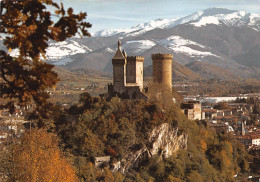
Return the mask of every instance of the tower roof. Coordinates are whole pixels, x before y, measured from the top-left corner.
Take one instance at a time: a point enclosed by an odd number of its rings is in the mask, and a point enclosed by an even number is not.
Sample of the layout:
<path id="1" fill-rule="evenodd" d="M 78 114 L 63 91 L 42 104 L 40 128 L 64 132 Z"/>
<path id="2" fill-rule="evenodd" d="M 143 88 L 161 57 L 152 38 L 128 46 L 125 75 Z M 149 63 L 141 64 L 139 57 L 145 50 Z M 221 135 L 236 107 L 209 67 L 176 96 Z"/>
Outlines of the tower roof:
<path id="1" fill-rule="evenodd" d="M 118 44 L 118 49 L 113 58 L 114 59 L 126 59 L 124 55 L 121 50 L 121 42 L 119 39 Z"/>
<path id="2" fill-rule="evenodd" d="M 127 58 L 127 54 L 125 50 L 122 51 L 122 52 L 125 58 Z"/>

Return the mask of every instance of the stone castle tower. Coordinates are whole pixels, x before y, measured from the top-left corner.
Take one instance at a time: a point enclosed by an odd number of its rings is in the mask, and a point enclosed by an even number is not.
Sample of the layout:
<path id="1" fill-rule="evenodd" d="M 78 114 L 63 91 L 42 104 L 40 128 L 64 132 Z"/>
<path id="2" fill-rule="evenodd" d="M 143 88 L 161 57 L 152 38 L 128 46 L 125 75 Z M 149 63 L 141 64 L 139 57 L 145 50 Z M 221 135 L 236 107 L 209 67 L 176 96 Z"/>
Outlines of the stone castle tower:
<path id="1" fill-rule="evenodd" d="M 114 92 L 121 93 L 122 93 L 126 90 L 124 88 L 126 84 L 126 69 L 127 59 L 123 53 L 122 54 L 121 47 L 121 43 L 122 42 L 118 41 L 118 49 L 116 53 L 112 59 L 113 69 L 113 81 L 114 89 L 113 87 Z"/>
<path id="2" fill-rule="evenodd" d="M 143 89 L 143 67 L 144 57 L 138 56 L 133 56 L 129 57 L 128 55 L 127 59 L 126 74 L 126 83 L 131 83 L 135 84 L 141 88 L 139 89 Z"/>
<path id="3" fill-rule="evenodd" d="M 152 54 L 153 66 L 153 83 L 157 83 L 161 85 L 164 89 L 169 89 L 169 91 L 172 91 L 172 63 L 173 55 L 171 54 L 163 54 L 157 53 L 159 54 Z"/>
<path id="4" fill-rule="evenodd" d="M 138 56 L 127 56 L 126 52 L 121 50 L 121 43 L 122 42 L 118 41 L 118 48 L 112 60 L 113 68 L 113 84 L 108 84 L 108 97 L 110 98 L 116 95 L 122 98 L 137 99 L 143 99 L 147 100 L 148 99 L 147 95 L 144 91 L 143 82 L 143 67 L 144 57 Z M 173 55 L 169 54 L 158 54 L 152 54 L 153 66 L 153 82 L 155 85 L 159 85 L 159 89 L 160 95 L 164 95 L 172 92 L 172 61 Z M 149 88 L 145 90 L 151 90 Z"/>
<path id="5" fill-rule="evenodd" d="M 143 88 L 143 64 L 144 58 L 140 56 L 127 56 L 126 52 L 121 50 L 121 43 L 122 42 L 118 41 L 118 49 L 113 58 L 112 57 L 113 71 L 113 84 L 108 85 L 108 96 L 110 97 L 116 95 L 120 97 L 130 98 L 134 98 L 138 99 L 145 98 L 145 96 L 142 92 Z"/>

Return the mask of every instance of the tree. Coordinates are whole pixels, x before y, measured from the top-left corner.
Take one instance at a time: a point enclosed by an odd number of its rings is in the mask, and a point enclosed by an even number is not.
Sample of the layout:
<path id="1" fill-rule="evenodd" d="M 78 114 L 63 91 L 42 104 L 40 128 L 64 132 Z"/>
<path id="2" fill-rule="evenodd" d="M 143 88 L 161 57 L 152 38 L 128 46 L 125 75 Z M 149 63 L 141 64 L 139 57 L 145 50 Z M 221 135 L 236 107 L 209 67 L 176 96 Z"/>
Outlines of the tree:
<path id="1" fill-rule="evenodd" d="M 47 117 L 50 106 L 47 101 L 50 96 L 46 93 L 46 89 L 55 87 L 58 80 L 57 74 L 52 70 L 54 66 L 47 64 L 42 61 L 45 55 L 49 40 L 62 41 L 78 33 L 82 36 L 91 36 L 86 29 L 91 27 L 91 25 L 83 20 L 86 18 L 86 13 L 74 14 L 72 7 L 65 11 L 63 4 L 59 5 L 51 0 L 34 0 L 18 1 L 2 0 L 0 6 L 0 38 L 3 38 L 3 43 L 9 50 L 18 49 L 19 53 L 17 57 L 12 56 L 3 50 L 0 50 L 0 66 L 1 72 L 0 76 L 1 102 L 0 109 L 7 108 L 12 113 L 16 105 L 24 107 L 30 105 L 34 106 L 31 112 L 43 117 Z M 55 15 L 60 19 L 56 22 L 51 21 L 51 13 L 47 8 L 50 7 L 55 7 Z"/>
<path id="2" fill-rule="evenodd" d="M 215 109 L 223 110 L 230 109 L 230 107 L 228 103 L 226 102 L 222 102 L 218 103 L 218 104 L 214 106 L 214 110 Z"/>
<path id="3" fill-rule="evenodd" d="M 167 182 L 183 182 L 181 179 L 173 177 L 174 176 L 169 175 L 166 181 Z"/>
<path id="4" fill-rule="evenodd" d="M 188 175 L 187 180 L 188 178 L 188 182 L 199 182 L 204 181 L 202 176 L 196 171 L 190 171 L 192 172 Z"/>
<path id="5" fill-rule="evenodd" d="M 82 171 L 83 172 L 79 171 L 79 175 L 82 176 L 84 176 L 85 181 L 90 182 L 95 181 L 96 175 L 95 176 L 96 171 L 95 170 L 95 166 L 90 162 L 88 162 L 88 164 L 84 166 L 83 167 Z"/>
<path id="6" fill-rule="evenodd" d="M 125 178 L 120 172 L 116 172 L 114 175 L 114 182 L 123 182 Z"/>
<path id="7" fill-rule="evenodd" d="M 49 133 L 44 129 L 32 129 L 31 132 L 26 133 L 14 143 L 5 149 L 3 153 L 6 153 L 2 159 L 1 157 L 1 163 L 4 162 L 5 164 L 5 168 L 1 168 L 1 174 L 7 177 L 6 181 L 19 181 L 24 182 L 28 181 L 35 182 L 45 182 L 49 181 L 66 182 L 70 182 L 77 181 L 77 177 L 74 170 L 71 166 L 65 159 L 65 158 L 60 151 L 58 144 L 58 138 L 53 134 Z"/>
<path id="8" fill-rule="evenodd" d="M 113 175 L 110 170 L 106 167 L 104 169 L 103 176 L 104 182 L 114 182 L 114 178 Z"/>

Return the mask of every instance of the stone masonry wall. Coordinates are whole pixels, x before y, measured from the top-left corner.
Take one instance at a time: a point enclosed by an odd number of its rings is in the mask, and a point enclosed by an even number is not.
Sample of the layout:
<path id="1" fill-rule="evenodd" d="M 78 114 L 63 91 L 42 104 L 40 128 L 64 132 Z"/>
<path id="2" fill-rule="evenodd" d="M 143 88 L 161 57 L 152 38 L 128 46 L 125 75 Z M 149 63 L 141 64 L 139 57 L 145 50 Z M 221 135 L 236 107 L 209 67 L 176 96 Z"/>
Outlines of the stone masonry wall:
<path id="1" fill-rule="evenodd" d="M 126 84 L 126 60 L 112 60 L 113 64 L 113 78 L 114 92 L 121 93 L 123 93 L 125 90 L 125 88 L 124 88 Z"/>

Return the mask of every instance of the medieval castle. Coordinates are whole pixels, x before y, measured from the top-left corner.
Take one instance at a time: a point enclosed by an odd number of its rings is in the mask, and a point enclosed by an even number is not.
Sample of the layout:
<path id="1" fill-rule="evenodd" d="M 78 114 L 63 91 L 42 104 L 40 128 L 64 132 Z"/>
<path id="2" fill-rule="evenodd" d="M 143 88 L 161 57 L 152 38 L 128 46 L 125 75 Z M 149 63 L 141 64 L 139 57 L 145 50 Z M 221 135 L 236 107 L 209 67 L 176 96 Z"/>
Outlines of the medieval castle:
<path id="1" fill-rule="evenodd" d="M 112 97 L 116 95 L 122 98 L 137 99 L 148 99 L 148 94 L 153 89 L 149 88 L 144 88 L 143 81 L 143 67 L 144 57 L 138 56 L 127 56 L 125 50 L 121 51 L 121 43 L 122 42 L 118 41 L 118 49 L 112 59 L 113 69 L 113 84 L 108 84 L 108 97 Z M 153 83 L 157 88 L 156 95 L 160 94 L 171 93 L 172 89 L 172 64 L 173 54 L 163 54 L 157 53 L 159 54 L 152 54 L 153 66 Z"/>

